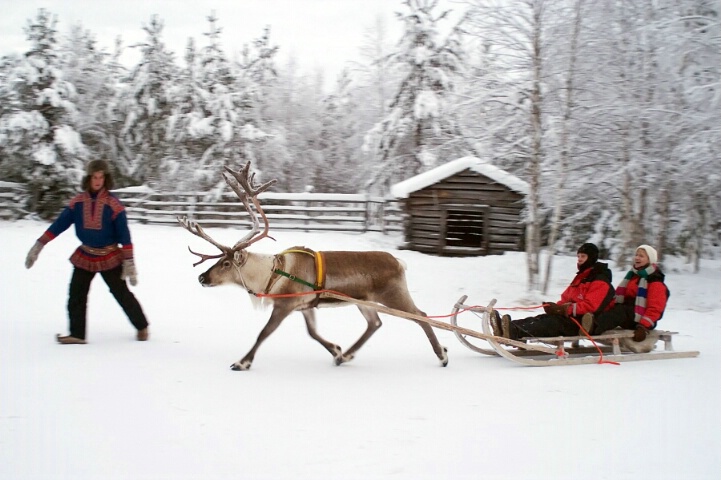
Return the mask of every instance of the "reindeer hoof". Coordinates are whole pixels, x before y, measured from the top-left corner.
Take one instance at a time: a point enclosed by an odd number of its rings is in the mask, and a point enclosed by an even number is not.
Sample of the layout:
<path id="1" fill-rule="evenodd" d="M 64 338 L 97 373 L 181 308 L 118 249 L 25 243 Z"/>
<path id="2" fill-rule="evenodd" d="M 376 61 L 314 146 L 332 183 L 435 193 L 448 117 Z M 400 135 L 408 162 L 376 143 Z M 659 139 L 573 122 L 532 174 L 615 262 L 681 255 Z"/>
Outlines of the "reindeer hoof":
<path id="1" fill-rule="evenodd" d="M 331 354 L 333 355 L 334 362 L 336 365 L 340 365 L 343 361 L 342 356 L 342 351 L 341 347 L 337 345 L 333 345 L 331 350 Z"/>
<path id="2" fill-rule="evenodd" d="M 441 361 L 441 365 L 444 367 L 446 367 L 448 363 L 448 356 L 447 354 L 448 350 L 446 347 L 442 347 L 442 355 L 443 356 L 439 357 Z"/>
<path id="3" fill-rule="evenodd" d="M 230 368 L 234 371 L 245 371 L 249 369 L 251 365 L 251 363 L 246 361 L 240 361 L 231 365 Z"/>
<path id="4" fill-rule="evenodd" d="M 354 357 L 353 353 L 350 355 L 341 355 L 335 358 L 335 364 L 338 365 L 351 361 Z"/>

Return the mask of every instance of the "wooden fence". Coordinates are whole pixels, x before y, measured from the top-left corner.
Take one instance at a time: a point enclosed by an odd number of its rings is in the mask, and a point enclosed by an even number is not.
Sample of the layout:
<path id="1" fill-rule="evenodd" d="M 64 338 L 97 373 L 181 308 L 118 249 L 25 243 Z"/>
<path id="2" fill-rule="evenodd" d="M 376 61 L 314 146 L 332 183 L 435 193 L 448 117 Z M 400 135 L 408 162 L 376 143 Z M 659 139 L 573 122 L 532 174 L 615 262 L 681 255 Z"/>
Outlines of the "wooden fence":
<path id="1" fill-rule="evenodd" d="M 348 231 L 364 232 L 369 231 L 402 231 L 402 217 L 399 204 L 386 199 L 359 194 L 285 193 L 263 192 L 258 197 L 272 229 Z M 217 201 L 204 201 L 205 194 L 193 193 L 181 193 L 163 194 L 126 189 L 115 192 L 125 205 L 130 220 L 152 224 L 175 224 L 178 216 L 185 216 L 205 226 L 231 226 L 250 227 L 252 223 L 244 206 L 234 194 L 227 194 Z"/>
<path id="2" fill-rule="evenodd" d="M 273 229 L 289 229 L 307 231 L 350 231 L 361 232 L 374 231 L 387 232 L 402 231 L 403 219 L 399 203 L 392 200 L 360 194 L 286 193 L 263 192 L 258 197 Z M 143 187 L 130 187 L 113 191 L 125 204 L 129 220 L 149 224 L 177 224 L 177 216 L 186 216 L 204 226 L 236 226 L 249 229 L 252 224 L 248 214 L 240 200 L 231 192 L 216 201 L 205 200 L 207 194 L 186 192 L 158 193 Z M 0 181 L 0 218 L 7 219 L 18 218 L 26 214 L 16 208 L 25 191 L 22 185 Z"/>

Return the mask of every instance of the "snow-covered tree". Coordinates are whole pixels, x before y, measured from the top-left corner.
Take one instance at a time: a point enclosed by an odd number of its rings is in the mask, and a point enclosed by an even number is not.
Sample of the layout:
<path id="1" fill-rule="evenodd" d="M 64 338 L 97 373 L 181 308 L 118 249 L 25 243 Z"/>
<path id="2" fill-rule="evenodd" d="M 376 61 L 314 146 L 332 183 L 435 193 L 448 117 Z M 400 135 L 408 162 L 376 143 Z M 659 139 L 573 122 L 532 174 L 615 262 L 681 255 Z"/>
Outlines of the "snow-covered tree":
<path id="1" fill-rule="evenodd" d="M 226 147 L 232 140 L 236 129 L 239 108 L 235 90 L 235 75 L 221 45 L 221 30 L 216 16 L 212 14 L 208 17 L 209 29 L 204 35 L 208 41 L 197 52 L 193 38 L 189 40 L 185 56 L 186 67 L 180 71 L 178 81 L 169 91 L 173 112 L 170 118 L 169 130 L 172 140 L 168 163 L 170 172 L 166 182 L 172 182 L 178 190 L 190 190 L 205 191 L 222 182 L 221 170 L 224 165 L 228 164 Z"/>
<path id="2" fill-rule="evenodd" d="M 52 218 L 76 190 L 82 177 L 84 163 L 88 156 L 88 152 L 75 127 L 77 121 L 76 92 L 74 85 L 64 79 L 58 58 L 57 19 L 46 10 L 40 9 L 36 18 L 29 21 L 25 30 L 30 48 L 22 57 L 7 60 L 4 64 L 4 79 L 7 83 L 2 91 L 3 101 L 7 101 L 0 119 L 0 147 L 2 151 L 2 170 L 9 173 L 11 179 L 25 182 L 28 186 L 29 198 L 28 209 L 45 218 Z"/>
<path id="3" fill-rule="evenodd" d="M 491 103 L 514 117 L 501 120 L 502 124 L 511 123 L 507 131 L 502 132 L 506 137 L 506 145 L 503 150 L 510 148 L 515 151 L 503 166 L 508 167 L 510 162 L 515 162 L 523 178 L 529 183 L 530 189 L 526 202 L 526 246 L 529 290 L 537 290 L 540 286 L 540 254 L 543 216 L 541 200 L 542 168 L 546 153 L 544 144 L 547 130 L 546 85 L 548 75 L 548 41 L 545 33 L 551 17 L 548 0 L 526 0 L 510 3 L 491 0 L 479 0 L 474 2 L 470 15 L 469 26 L 481 40 L 487 56 L 492 49 L 496 58 L 491 58 L 495 63 L 487 66 L 501 69 L 502 74 L 481 72 L 485 84 L 493 88 L 494 96 L 481 93 L 483 100 L 482 107 Z"/>
<path id="4" fill-rule="evenodd" d="M 344 69 L 339 76 L 335 90 L 323 99 L 320 117 L 321 126 L 317 143 L 317 150 L 323 160 L 314 165 L 311 185 L 320 192 L 356 193 L 365 173 L 364 169 L 360 168 L 361 162 L 359 158 L 360 151 L 359 147 L 360 137 L 357 112 L 358 106 L 350 92 L 351 82 L 348 71 Z"/>
<path id="5" fill-rule="evenodd" d="M 75 85 L 77 114 L 76 127 L 92 158 L 103 158 L 113 165 L 116 186 L 122 186 L 128 179 L 128 162 L 124 154 L 120 136 L 120 131 L 122 127 L 121 118 L 118 112 L 118 101 L 120 92 L 118 88 L 126 72 L 117 59 L 122 52 L 120 40 L 116 40 L 114 52 L 109 53 L 99 47 L 94 35 L 80 25 L 73 25 L 66 39 L 61 40 L 59 47 L 59 60 L 65 79 Z"/>
<path id="6" fill-rule="evenodd" d="M 388 35 L 388 29 L 382 17 L 378 16 L 371 27 L 364 32 L 364 40 L 360 48 L 361 62 L 353 63 L 350 70 L 354 82 L 350 91 L 358 105 L 358 119 L 360 127 L 363 131 L 367 131 L 384 118 L 391 100 L 394 88 L 398 83 L 397 68 L 385 61 L 393 50 L 393 46 Z"/>
<path id="7" fill-rule="evenodd" d="M 177 67 L 174 62 L 173 53 L 168 50 L 162 38 L 163 22 L 157 15 L 153 15 L 148 24 L 142 26 L 147 38 L 142 42 L 131 46 L 140 50 L 141 56 L 139 63 L 132 69 L 127 84 L 127 89 L 123 94 L 122 108 L 125 116 L 123 133 L 126 143 L 132 152 L 131 174 L 140 182 L 158 182 L 165 167 L 165 159 L 169 148 L 168 125 L 173 107 L 169 98 L 169 91 L 177 77 Z"/>
<path id="8" fill-rule="evenodd" d="M 366 147 L 377 159 L 377 169 L 370 183 L 398 181 L 409 177 L 442 163 L 444 148 L 459 137 L 459 131 L 452 110 L 449 106 L 463 63 L 463 56 L 460 36 L 463 17 L 444 39 L 441 35 L 441 23 L 449 17 L 450 9 L 435 15 L 438 0 L 405 0 L 404 4 L 409 11 L 397 14 L 405 29 L 397 49 L 385 59 L 389 64 L 398 66 L 403 74 L 386 116 L 367 134 Z M 447 156 L 453 158 L 471 150 L 464 144 L 455 146 Z"/>

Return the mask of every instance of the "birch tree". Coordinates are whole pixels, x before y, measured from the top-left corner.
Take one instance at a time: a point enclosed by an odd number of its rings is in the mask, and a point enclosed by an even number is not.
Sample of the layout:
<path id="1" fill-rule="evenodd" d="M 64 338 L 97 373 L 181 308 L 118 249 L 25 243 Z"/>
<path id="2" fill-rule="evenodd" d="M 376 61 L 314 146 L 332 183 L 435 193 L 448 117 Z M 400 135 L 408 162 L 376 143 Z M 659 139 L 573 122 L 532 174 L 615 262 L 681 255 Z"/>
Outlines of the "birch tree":
<path id="1" fill-rule="evenodd" d="M 551 218 L 548 246 L 548 251 L 545 278 L 543 282 L 542 291 L 544 295 L 548 294 L 552 268 L 552 263 L 556 250 L 556 243 L 563 213 L 565 186 L 567 184 L 569 168 L 571 162 L 570 155 L 570 133 L 575 104 L 575 85 L 579 37 L 582 26 L 582 14 L 583 0 L 576 0 L 575 5 L 570 37 L 570 43 L 568 55 L 568 66 L 563 93 L 563 114 L 560 120 L 561 128 L 559 147 L 559 160 L 557 180 L 554 191 L 553 212 Z"/>
<path id="2" fill-rule="evenodd" d="M 512 122 L 505 137 L 515 150 L 513 156 L 523 178 L 529 183 L 530 191 L 526 199 L 526 226 L 525 247 L 527 258 L 528 290 L 540 289 L 539 265 L 542 217 L 541 206 L 541 168 L 544 157 L 544 90 L 546 59 L 544 32 L 547 4 L 544 0 L 527 0 L 511 3 L 479 0 L 471 3 L 470 20 L 471 31 L 488 45 L 487 50 L 495 51 L 495 66 L 503 71 L 505 75 L 497 74 L 493 86 L 496 99 L 502 104 L 501 109 L 513 114 L 514 118 L 504 122 Z"/>

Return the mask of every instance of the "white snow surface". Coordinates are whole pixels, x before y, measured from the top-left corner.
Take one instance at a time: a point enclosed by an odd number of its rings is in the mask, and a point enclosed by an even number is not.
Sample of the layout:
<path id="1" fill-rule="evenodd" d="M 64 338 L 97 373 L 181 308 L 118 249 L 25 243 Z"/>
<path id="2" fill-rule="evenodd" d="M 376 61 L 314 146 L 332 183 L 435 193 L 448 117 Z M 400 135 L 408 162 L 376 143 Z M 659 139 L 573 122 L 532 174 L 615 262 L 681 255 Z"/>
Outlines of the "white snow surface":
<path id="1" fill-rule="evenodd" d="M 468 169 L 485 176 L 498 183 L 503 185 L 516 192 L 526 195 L 530 192 L 529 186 L 526 182 L 511 174 L 499 168 L 476 157 L 470 156 L 454 160 L 391 186 L 391 195 L 396 198 L 406 198 L 412 193 L 439 182 L 464 170 Z"/>
<path id="2" fill-rule="evenodd" d="M 335 367 L 329 354 L 306 334 L 301 314 L 293 313 L 261 347 L 249 372 L 232 372 L 228 366 L 248 352 L 270 311 L 253 309 L 247 294 L 238 287 L 201 288 L 196 279 L 209 262 L 193 269 L 194 258 L 185 247 L 212 254 L 215 248 L 179 227 L 131 224 L 140 284 L 133 288 L 151 323 L 149 342 L 136 342 L 134 331 L 98 275 L 89 296 L 87 346 L 56 345 L 54 334 L 67 332 L 66 302 L 71 266 L 67 260 L 78 242 L 71 229 L 46 246 L 34 268 L 25 270 L 24 256 L 48 223 L 26 220 L 0 223 L 3 273 L 0 279 L 2 313 L 0 359 L 0 479 L 317 479 L 707 479 L 716 478 L 721 470 L 721 385 L 720 376 L 721 260 L 704 260 L 697 275 L 680 259 L 668 258 L 665 265 L 671 296 L 661 328 L 681 332 L 674 339 L 675 350 L 700 350 L 698 358 L 540 368 L 524 367 L 502 358 L 485 356 L 465 348 L 450 331 L 436 330 L 449 352 L 449 365 L 442 369 L 421 329 L 411 321 L 381 314 L 384 324 L 350 363 Z M 495 297 L 500 308 L 539 304 L 541 295 L 526 292 L 525 255 L 520 252 L 488 257 L 444 258 L 397 249 L 401 238 L 383 235 L 270 231 L 277 241 L 262 240 L 251 249 L 271 253 L 299 244 L 318 250 L 386 250 L 406 262 L 409 288 L 419 307 L 432 316 L 448 314 L 461 295 L 468 295 L 467 304 L 486 304 Z M 320 310 L 318 324 L 321 335 L 347 349 L 366 327 L 361 315 L 352 307 Z M 556 257 L 551 299 L 555 300 L 575 272 L 575 256 Z M 230 229 L 208 229 L 220 243 L 232 244 L 245 233 Z M 459 316 L 461 325 L 480 330 L 480 320 L 470 312 Z M 624 272 L 614 269 L 616 285 Z"/>

